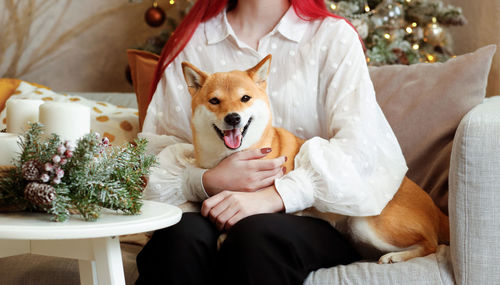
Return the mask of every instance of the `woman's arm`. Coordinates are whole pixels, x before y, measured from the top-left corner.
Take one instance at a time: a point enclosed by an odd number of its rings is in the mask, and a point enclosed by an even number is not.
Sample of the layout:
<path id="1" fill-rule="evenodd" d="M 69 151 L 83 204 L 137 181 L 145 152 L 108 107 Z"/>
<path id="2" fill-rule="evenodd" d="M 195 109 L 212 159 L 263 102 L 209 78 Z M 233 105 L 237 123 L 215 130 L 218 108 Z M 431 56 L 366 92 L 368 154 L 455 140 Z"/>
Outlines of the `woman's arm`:
<path id="1" fill-rule="evenodd" d="M 315 137 L 305 142 L 295 159 L 295 170 L 275 182 L 276 188 L 283 200 L 287 212 L 294 212 L 313 206 L 322 211 L 355 216 L 378 215 L 397 190 L 407 170 L 406 164 L 397 140 L 385 117 L 376 101 L 375 94 L 369 75 L 362 47 L 357 33 L 344 21 L 343 34 L 338 35 L 342 40 L 342 44 L 332 47 L 327 56 L 325 64 L 319 74 L 326 83 L 321 91 L 326 94 L 322 103 L 325 109 L 328 135 L 329 139 Z"/>

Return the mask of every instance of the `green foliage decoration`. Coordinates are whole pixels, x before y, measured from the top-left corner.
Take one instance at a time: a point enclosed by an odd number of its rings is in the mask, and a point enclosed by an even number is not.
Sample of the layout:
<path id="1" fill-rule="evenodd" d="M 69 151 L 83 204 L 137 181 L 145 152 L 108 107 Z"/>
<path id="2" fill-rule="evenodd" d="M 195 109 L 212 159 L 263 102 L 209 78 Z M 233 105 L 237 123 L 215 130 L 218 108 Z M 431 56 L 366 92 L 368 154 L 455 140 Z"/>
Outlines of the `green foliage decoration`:
<path id="1" fill-rule="evenodd" d="M 47 137 L 43 133 L 43 127 L 39 124 L 35 123 L 19 140 L 21 152 L 13 167 L 7 174 L 0 178 L 0 210 L 22 210 L 46 212 L 52 215 L 52 220 L 60 222 L 67 220 L 71 214 L 80 214 L 86 222 L 98 219 L 103 208 L 119 211 L 125 214 L 139 214 L 142 206 L 142 192 L 146 183 L 144 177 L 148 175 L 151 167 L 156 164 L 155 156 L 146 154 L 145 149 L 148 142 L 144 139 L 138 139 L 134 143 L 123 146 L 110 146 L 107 138 L 101 138 L 99 134 L 88 134 L 82 137 L 73 145 L 67 141 L 62 141 L 59 136 L 53 134 Z M 26 192 L 30 183 L 41 189 L 55 191 L 55 196 L 44 193 L 37 195 L 27 195 Z M 37 187 L 31 187 L 30 191 L 36 191 Z"/>

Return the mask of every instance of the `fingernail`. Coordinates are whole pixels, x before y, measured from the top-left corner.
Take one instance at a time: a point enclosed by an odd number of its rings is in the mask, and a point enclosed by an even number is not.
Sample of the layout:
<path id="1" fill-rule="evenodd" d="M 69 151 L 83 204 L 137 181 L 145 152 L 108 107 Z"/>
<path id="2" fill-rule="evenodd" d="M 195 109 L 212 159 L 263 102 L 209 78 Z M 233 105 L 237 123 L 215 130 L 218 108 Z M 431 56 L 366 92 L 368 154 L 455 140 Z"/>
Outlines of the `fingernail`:
<path id="1" fill-rule="evenodd" d="M 286 167 L 283 167 L 283 174 L 287 173 L 286 172 Z"/>
<path id="2" fill-rule="evenodd" d="M 261 148 L 261 153 L 264 154 L 270 153 L 272 150 L 271 148 Z"/>

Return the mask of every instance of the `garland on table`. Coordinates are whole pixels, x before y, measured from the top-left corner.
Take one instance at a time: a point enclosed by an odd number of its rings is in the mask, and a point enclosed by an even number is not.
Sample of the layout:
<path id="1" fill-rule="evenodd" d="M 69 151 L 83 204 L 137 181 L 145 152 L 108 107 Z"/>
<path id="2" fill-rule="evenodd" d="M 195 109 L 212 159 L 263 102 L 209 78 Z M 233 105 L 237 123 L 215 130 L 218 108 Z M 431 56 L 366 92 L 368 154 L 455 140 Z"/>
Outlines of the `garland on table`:
<path id="1" fill-rule="evenodd" d="M 151 167 L 157 163 L 154 156 L 145 154 L 147 141 L 143 139 L 136 140 L 134 145 L 130 144 L 122 147 L 111 147 L 107 138 L 101 138 L 99 134 L 88 134 L 79 139 L 75 145 L 67 141 L 62 141 L 55 133 L 46 139 L 42 139 L 43 130 L 41 125 L 34 123 L 20 140 L 21 152 L 13 167 L 7 174 L 0 178 L 0 209 L 42 211 L 52 214 L 53 220 L 61 222 L 67 220 L 71 213 L 79 213 L 85 220 L 90 221 L 96 220 L 103 208 L 121 211 L 126 214 L 138 214 L 142 206 L 142 191 L 145 185 L 144 177 L 148 174 Z"/>

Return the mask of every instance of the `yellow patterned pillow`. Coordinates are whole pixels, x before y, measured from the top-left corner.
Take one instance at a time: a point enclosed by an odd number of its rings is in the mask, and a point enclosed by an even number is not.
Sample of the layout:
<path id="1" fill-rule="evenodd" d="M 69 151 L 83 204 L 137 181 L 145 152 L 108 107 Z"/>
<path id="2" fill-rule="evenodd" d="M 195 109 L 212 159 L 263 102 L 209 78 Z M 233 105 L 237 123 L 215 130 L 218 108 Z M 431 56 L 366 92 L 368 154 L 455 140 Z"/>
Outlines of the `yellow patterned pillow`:
<path id="1" fill-rule="evenodd" d="M 20 82 L 9 99 L 40 99 L 45 101 L 70 102 L 87 106 L 91 109 L 91 130 L 107 137 L 112 144 L 119 145 L 124 143 L 133 141 L 137 136 L 139 128 L 138 112 L 137 109 L 121 107 L 105 102 L 100 102 L 91 100 L 78 96 L 73 96 L 66 94 L 60 94 L 46 88 L 41 87 L 25 82 Z M 6 110 L 2 110 L 0 114 L 0 129 L 6 128 Z"/>
<path id="2" fill-rule="evenodd" d="M 19 79 L 1 78 L 0 79 L 0 111 L 1 111 L 5 108 L 5 104 L 9 97 L 13 95 L 20 84 L 23 81 Z M 35 83 L 31 83 L 25 82 L 36 87 L 48 89 L 47 87 Z"/>

